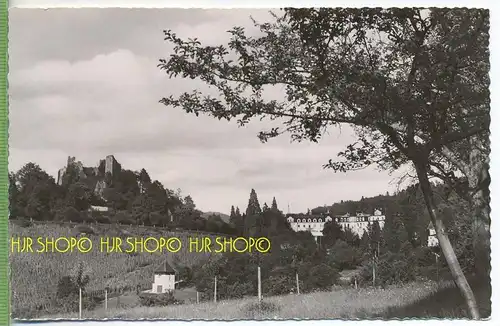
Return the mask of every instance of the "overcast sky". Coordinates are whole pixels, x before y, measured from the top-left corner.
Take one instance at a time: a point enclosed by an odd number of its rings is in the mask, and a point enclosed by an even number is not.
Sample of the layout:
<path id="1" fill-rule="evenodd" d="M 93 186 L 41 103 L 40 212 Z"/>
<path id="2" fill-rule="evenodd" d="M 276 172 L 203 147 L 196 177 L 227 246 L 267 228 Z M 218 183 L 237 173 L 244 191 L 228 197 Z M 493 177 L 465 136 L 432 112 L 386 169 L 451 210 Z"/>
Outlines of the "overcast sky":
<path id="1" fill-rule="evenodd" d="M 157 102 L 164 96 L 194 89 L 206 89 L 203 84 L 189 80 L 170 79 L 156 67 L 159 58 L 167 58 L 171 49 L 163 39 L 163 29 L 171 29 L 182 37 L 198 37 L 201 41 L 214 44 L 227 42 L 228 38 L 226 31 L 235 25 L 251 27 L 250 15 L 261 21 L 269 17 L 266 10 L 122 9 L 10 9 L 10 28 L 9 53 L 10 131 L 10 171 L 16 171 L 27 162 L 35 162 L 54 177 L 58 169 L 64 166 L 69 155 L 74 156 L 86 166 L 96 166 L 99 160 L 112 153 L 125 169 L 138 170 L 145 167 L 152 179 L 157 179 L 170 189 L 180 188 L 184 195 L 191 194 L 199 210 L 227 212 L 232 204 L 246 210 L 251 187 L 256 189 L 261 204 L 270 202 L 275 195 L 281 210 L 286 212 L 288 203 L 293 213 L 343 200 L 372 196 L 396 189 L 395 175 L 369 170 L 341 174 L 322 169 L 322 165 L 353 141 L 350 129 L 334 130 L 320 144 L 292 143 L 286 135 L 262 145 L 256 135 L 263 127 L 258 123 L 239 129 L 235 122 L 226 122 L 186 114 L 182 110 L 165 106 Z M 282 90 L 276 89 L 276 97 Z"/>

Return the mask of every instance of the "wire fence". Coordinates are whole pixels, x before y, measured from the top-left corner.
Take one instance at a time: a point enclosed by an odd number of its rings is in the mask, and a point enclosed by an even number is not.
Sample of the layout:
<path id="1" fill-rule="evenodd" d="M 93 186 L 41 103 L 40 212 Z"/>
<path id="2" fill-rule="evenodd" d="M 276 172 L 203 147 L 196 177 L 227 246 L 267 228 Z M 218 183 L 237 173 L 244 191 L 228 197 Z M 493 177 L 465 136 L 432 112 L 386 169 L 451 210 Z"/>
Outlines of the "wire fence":
<path id="1" fill-rule="evenodd" d="M 106 316 L 109 310 L 122 309 L 126 309 L 135 306 L 140 305 L 140 296 L 143 294 L 148 294 L 153 297 L 157 294 L 153 283 L 147 282 L 133 286 L 115 287 L 107 287 L 103 289 L 79 288 L 77 298 L 75 294 L 61 298 L 57 301 L 51 300 L 41 304 L 37 305 L 36 310 L 54 314 L 54 302 L 59 302 L 67 307 L 71 307 L 69 311 L 78 311 L 78 319 L 86 318 L 85 314 L 96 316 Z M 219 279 L 217 275 L 212 278 L 212 289 L 206 292 L 202 292 L 192 288 L 177 288 L 163 292 L 170 292 L 176 300 L 186 304 L 199 304 L 207 302 L 212 302 L 216 303 L 225 297 L 221 292 L 227 292 L 226 285 L 223 279 Z M 261 268 L 256 266 L 255 271 L 255 275 L 257 283 L 257 290 L 254 296 L 260 304 L 263 298 Z M 301 294 L 301 287 L 298 272 L 294 276 L 296 285 L 291 293 Z M 20 307 L 16 307 L 16 319 L 27 313 Z M 58 294 L 54 292 L 50 297 L 55 300 Z M 14 290 L 12 296 L 22 295 Z"/>
<path id="2" fill-rule="evenodd" d="M 100 290 L 95 290 L 87 291 L 83 289 L 79 289 L 78 309 L 79 313 L 79 319 L 83 319 L 83 312 L 89 308 L 93 310 L 102 309 L 106 312 L 109 309 L 118 309 L 126 307 L 129 299 L 127 295 L 137 296 L 142 293 L 153 294 L 160 294 L 154 292 L 153 284 L 147 283 L 132 287 L 128 287 L 114 288 L 110 287 Z M 221 284 L 218 280 L 218 276 L 214 276 L 212 298 L 207 298 L 207 294 L 195 290 L 181 289 L 174 289 L 165 292 L 171 292 L 175 298 L 187 303 L 199 304 L 208 301 L 218 302 Z M 261 302 L 263 297 L 262 292 L 262 288 L 261 267 L 256 267 L 257 291 L 256 295 L 259 303 Z M 297 294 L 300 294 L 299 276 L 297 272 L 295 276 L 296 281 L 296 285 L 295 289 Z"/>

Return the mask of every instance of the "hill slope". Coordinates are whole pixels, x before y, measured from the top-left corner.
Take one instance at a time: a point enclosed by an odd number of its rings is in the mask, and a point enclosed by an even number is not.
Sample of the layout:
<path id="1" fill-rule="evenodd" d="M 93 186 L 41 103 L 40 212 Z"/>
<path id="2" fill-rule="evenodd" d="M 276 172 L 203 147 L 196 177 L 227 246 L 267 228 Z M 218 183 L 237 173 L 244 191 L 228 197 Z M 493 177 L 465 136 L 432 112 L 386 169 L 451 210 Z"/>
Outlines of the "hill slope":
<path id="1" fill-rule="evenodd" d="M 202 215 L 203 218 L 207 219 L 212 216 L 214 215 L 220 217 L 225 223 L 229 223 L 230 219 L 230 216 L 226 214 L 218 212 L 204 212 Z"/>
<path id="2" fill-rule="evenodd" d="M 158 228 L 135 226 L 109 225 L 91 225 L 93 235 L 87 235 L 93 243 L 93 249 L 87 253 L 83 253 L 76 251 L 63 253 L 53 252 L 40 253 L 30 252 L 11 253 L 9 259 L 12 272 L 11 276 L 12 300 L 12 313 L 15 318 L 30 318 L 57 309 L 52 299 L 56 297 L 58 281 L 64 276 L 74 275 L 79 264 L 83 263 L 86 273 L 91 277 L 86 291 L 103 291 L 105 287 L 116 288 L 134 289 L 138 286 L 144 289 L 150 287 L 153 281 L 153 272 L 164 263 L 166 259 L 185 266 L 191 266 L 211 257 L 211 253 L 201 252 L 188 252 L 187 243 L 188 236 L 196 236 L 187 232 L 175 233 Z M 174 237 L 178 237 L 182 242 L 183 246 L 178 253 L 160 252 L 149 253 L 145 252 L 130 253 L 120 252 L 107 253 L 101 251 L 100 244 L 101 238 L 110 237 L 157 237 Z M 30 237 L 34 238 L 41 237 L 75 237 L 79 235 L 78 229 L 82 225 L 70 224 L 41 223 L 24 227 L 10 221 L 9 228 L 11 238 L 22 237 Z M 40 247 L 35 243 L 33 247 L 34 252 Z M 66 246 L 63 241 L 62 247 Z"/>

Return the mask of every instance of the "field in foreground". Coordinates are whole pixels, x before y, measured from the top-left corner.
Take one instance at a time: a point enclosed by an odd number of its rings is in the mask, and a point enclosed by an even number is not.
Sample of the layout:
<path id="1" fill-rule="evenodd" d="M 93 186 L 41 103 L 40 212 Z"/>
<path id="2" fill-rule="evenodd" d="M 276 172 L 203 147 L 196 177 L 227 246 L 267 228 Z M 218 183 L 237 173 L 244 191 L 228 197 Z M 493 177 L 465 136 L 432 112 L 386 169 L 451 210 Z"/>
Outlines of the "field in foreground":
<path id="1" fill-rule="evenodd" d="M 83 318 L 88 319 L 118 318 L 123 319 L 166 319 L 189 320 L 195 319 L 224 320 L 249 319 L 354 319 L 385 318 L 426 317 L 437 316 L 452 318 L 466 318 L 464 309 L 455 310 L 453 305 L 460 301 L 458 290 L 449 283 L 438 285 L 432 282 L 413 283 L 398 287 L 392 287 L 384 289 L 366 288 L 361 289 L 345 288 L 337 288 L 329 292 L 319 292 L 307 294 L 281 296 L 264 298 L 263 305 L 259 310 L 256 298 L 249 298 L 238 300 L 230 300 L 213 303 L 190 304 L 161 307 L 144 307 L 132 305 L 124 309 L 110 309 L 106 312 L 101 310 L 83 312 Z M 70 314 L 45 316 L 50 319 L 68 319 L 77 318 L 78 314 Z M 423 313 L 430 306 L 434 306 L 436 311 L 441 306 L 440 314 L 431 315 Z M 485 291 L 480 297 L 484 307 L 489 306 L 489 297 Z M 485 318 L 489 316 L 491 309 L 481 309 Z M 455 296 L 452 300 L 451 305 L 447 303 L 449 296 Z"/>
<path id="2" fill-rule="evenodd" d="M 63 253 L 10 253 L 9 262 L 11 270 L 12 306 L 12 313 L 14 318 L 35 318 L 48 313 L 56 313 L 59 306 L 53 301 L 56 296 L 58 282 L 64 276 L 75 274 L 80 263 L 84 265 L 84 272 L 91 277 L 87 287 L 87 291 L 103 291 L 106 287 L 135 289 L 137 285 L 142 288 L 151 286 L 153 279 L 153 272 L 164 264 L 167 257 L 186 266 L 191 266 L 214 256 L 209 253 L 188 253 L 185 245 L 178 253 L 158 252 L 153 253 L 141 252 L 129 254 L 125 253 L 111 253 L 101 252 L 99 248 L 100 237 L 179 237 L 184 244 L 188 242 L 187 238 L 197 234 L 173 232 L 159 228 L 117 225 L 90 225 L 93 234 L 88 235 L 96 248 L 88 253 L 71 252 Z M 75 237 L 79 235 L 78 225 L 43 223 L 24 226 L 9 222 L 9 237 Z"/>
<path id="3" fill-rule="evenodd" d="M 451 286 L 439 290 L 426 297 L 420 299 L 408 305 L 392 307 L 388 309 L 382 314 L 377 317 L 383 318 L 403 318 L 407 317 L 434 318 L 468 318 L 468 314 L 467 307 L 457 287 Z M 481 318 L 487 318 L 491 316 L 491 298 L 492 290 L 490 280 L 469 280 L 477 300 L 480 312 Z"/>
<path id="4" fill-rule="evenodd" d="M 265 305 L 259 309 L 255 297 L 238 300 L 222 301 L 216 304 L 212 303 L 190 304 L 153 308 L 140 306 L 136 294 L 130 292 L 118 298 L 110 298 L 107 312 L 102 306 L 90 311 L 84 310 L 82 318 L 89 319 L 118 318 L 125 319 L 159 318 L 164 319 L 221 319 L 225 320 L 244 319 L 333 319 L 429 317 L 454 318 L 467 318 L 466 310 L 459 291 L 449 284 L 437 286 L 434 282 L 421 282 L 380 289 L 368 288 L 358 289 L 337 287 L 333 291 L 265 298 Z M 91 254 L 10 254 L 11 272 L 13 318 L 73 319 L 77 317 L 78 313 L 60 315 L 52 302 L 60 277 L 74 272 L 74 267 L 80 262 L 85 262 L 91 277 L 90 290 L 98 290 L 110 285 L 117 286 L 151 284 L 153 270 L 161 265 L 165 258 L 165 254 L 159 255 L 140 253 L 135 255 L 121 254 L 107 254 L 96 251 Z M 10 224 L 10 236 L 44 236 L 51 237 L 75 235 L 75 229 L 69 226 L 47 225 L 34 225 L 26 227 Z M 95 227 L 95 234 L 90 237 L 97 243 L 100 236 L 168 236 L 172 234 L 167 231 L 111 225 L 104 227 Z M 491 310 L 491 288 L 488 281 L 481 284 L 471 282 L 480 305 L 482 316 L 489 317 Z M 208 258 L 210 254 L 188 254 L 184 252 L 177 255 L 182 264 L 190 265 Z"/>

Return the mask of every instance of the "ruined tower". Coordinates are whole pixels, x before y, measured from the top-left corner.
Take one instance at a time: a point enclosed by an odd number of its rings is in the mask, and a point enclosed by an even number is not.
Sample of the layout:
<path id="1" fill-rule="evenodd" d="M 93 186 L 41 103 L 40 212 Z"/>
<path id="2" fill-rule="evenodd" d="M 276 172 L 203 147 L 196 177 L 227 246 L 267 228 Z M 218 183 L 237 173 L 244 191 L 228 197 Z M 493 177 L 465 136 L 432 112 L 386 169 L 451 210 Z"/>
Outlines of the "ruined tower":
<path id="1" fill-rule="evenodd" d="M 115 173 L 120 171 L 121 170 L 121 166 L 116 160 L 113 155 L 107 155 L 105 159 L 105 173 L 115 174 Z"/>

